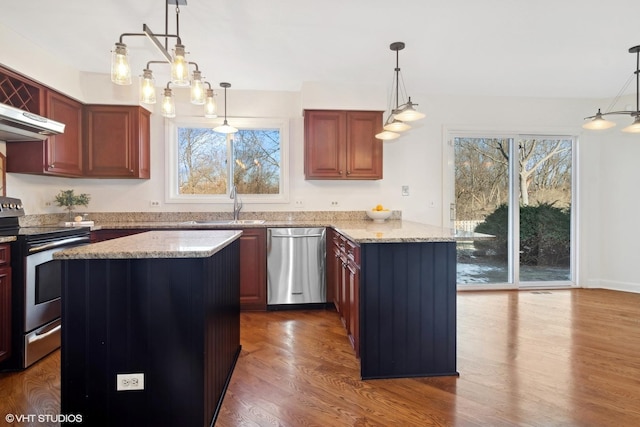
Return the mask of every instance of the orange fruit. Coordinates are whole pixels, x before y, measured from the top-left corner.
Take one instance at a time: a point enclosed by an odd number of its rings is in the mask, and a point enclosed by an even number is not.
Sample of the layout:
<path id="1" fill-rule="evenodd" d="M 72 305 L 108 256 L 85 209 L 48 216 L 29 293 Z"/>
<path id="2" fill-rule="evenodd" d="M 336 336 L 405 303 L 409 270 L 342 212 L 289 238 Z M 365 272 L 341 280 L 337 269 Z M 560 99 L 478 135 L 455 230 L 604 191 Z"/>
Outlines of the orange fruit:
<path id="1" fill-rule="evenodd" d="M 375 209 L 376 211 L 380 211 L 384 210 L 383 206 L 380 204 L 378 204 Z"/>

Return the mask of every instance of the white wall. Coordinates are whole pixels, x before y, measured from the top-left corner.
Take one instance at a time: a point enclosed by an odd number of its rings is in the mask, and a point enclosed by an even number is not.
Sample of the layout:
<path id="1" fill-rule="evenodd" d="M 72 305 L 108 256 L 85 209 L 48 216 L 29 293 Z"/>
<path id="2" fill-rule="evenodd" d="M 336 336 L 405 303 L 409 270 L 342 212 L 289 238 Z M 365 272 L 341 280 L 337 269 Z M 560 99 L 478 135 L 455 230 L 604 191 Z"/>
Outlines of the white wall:
<path id="1" fill-rule="evenodd" d="M 412 98 L 428 118 L 414 124 L 413 129 L 397 140 L 384 142 L 384 179 L 377 181 L 305 181 L 303 173 L 303 108 L 338 108 L 383 109 L 387 88 L 345 88 L 335 83 L 309 82 L 298 92 L 258 92 L 228 91 L 228 117 L 288 117 L 290 121 L 290 201 L 286 204 L 245 205 L 245 210 L 295 211 L 294 201 L 303 200 L 303 210 L 359 210 L 381 203 L 390 208 L 403 210 L 403 218 L 434 224 L 447 224 L 447 206 L 450 201 L 448 175 L 446 134 L 458 130 L 485 130 L 571 134 L 579 136 L 578 154 L 579 222 L 578 236 L 579 282 L 582 286 L 603 287 L 640 292 L 640 252 L 636 246 L 640 231 L 635 222 L 640 206 L 638 195 L 640 176 L 637 172 L 637 159 L 640 155 L 640 137 L 619 132 L 628 119 L 621 118 L 619 126 L 603 134 L 581 132 L 582 118 L 609 104 L 608 100 L 547 99 L 498 97 L 470 97 L 412 93 Z M 88 211 L 148 211 L 150 200 L 164 200 L 165 170 L 164 119 L 155 110 L 151 122 L 151 180 L 115 180 L 77 179 L 7 174 L 7 194 L 24 199 L 27 214 L 61 212 L 59 207 L 45 206 L 59 190 L 72 188 L 92 195 Z M 75 73 L 23 40 L 0 28 L 0 47 L 2 63 L 87 103 L 137 104 L 136 87 L 123 88 L 111 84 L 107 75 Z M 163 203 L 157 211 L 231 211 L 231 205 L 191 205 Z M 177 107 L 181 114 L 199 115 L 199 109 L 181 101 Z M 410 186 L 410 196 L 401 195 L 402 184 Z"/>

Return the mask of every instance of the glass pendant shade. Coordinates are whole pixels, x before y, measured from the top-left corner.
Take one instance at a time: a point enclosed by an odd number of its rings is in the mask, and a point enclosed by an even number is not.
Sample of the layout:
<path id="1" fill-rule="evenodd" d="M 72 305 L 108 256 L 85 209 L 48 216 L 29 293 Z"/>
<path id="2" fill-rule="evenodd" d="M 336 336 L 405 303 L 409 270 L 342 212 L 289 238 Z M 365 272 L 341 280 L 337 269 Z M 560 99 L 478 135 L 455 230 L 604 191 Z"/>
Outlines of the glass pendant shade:
<path id="1" fill-rule="evenodd" d="M 388 123 L 382 128 L 386 131 L 397 132 L 403 132 L 410 129 L 412 127 L 411 126 L 401 121 L 397 120 L 394 118 L 391 122 Z"/>
<path id="2" fill-rule="evenodd" d="M 628 126 L 622 129 L 623 132 L 632 133 L 640 133 L 640 115 L 638 115 L 630 126 Z"/>
<path id="3" fill-rule="evenodd" d="M 179 86 L 189 86 L 188 64 L 185 58 L 185 49 L 184 45 L 176 44 L 174 51 L 174 55 L 173 60 L 171 64 L 171 80 L 174 85 Z"/>
<path id="4" fill-rule="evenodd" d="M 584 124 L 582 127 L 589 130 L 602 130 L 611 128 L 617 125 L 616 124 L 603 118 L 600 108 L 594 118 L 590 121 Z"/>
<path id="5" fill-rule="evenodd" d="M 204 114 L 206 118 L 216 118 L 217 116 L 216 106 L 214 97 L 214 93 L 212 89 L 207 89 L 206 94 L 206 98 L 204 106 Z"/>
<path id="6" fill-rule="evenodd" d="M 229 125 L 226 119 L 225 118 L 223 124 L 213 129 L 216 132 L 227 134 L 229 134 L 234 133 L 238 131 L 238 129 L 234 127 Z"/>
<path id="7" fill-rule="evenodd" d="M 175 103 L 172 94 L 172 90 L 169 88 L 165 88 L 163 100 L 162 105 L 162 115 L 168 118 L 172 118 L 176 116 L 175 109 Z"/>
<path id="8" fill-rule="evenodd" d="M 152 73 L 151 69 L 143 69 L 143 75 L 140 81 L 140 102 L 147 104 L 156 104 L 156 97 L 155 80 Z"/>
<path id="9" fill-rule="evenodd" d="M 122 43 L 116 43 L 115 48 L 112 52 L 111 67 L 111 79 L 113 83 L 120 85 L 129 85 L 132 83 L 131 78 L 131 72 L 128 58 L 128 54 L 126 45 Z"/>
<path id="10" fill-rule="evenodd" d="M 191 97 L 191 103 L 197 105 L 201 105 L 205 104 L 205 96 L 206 92 L 205 89 L 204 84 L 201 77 L 201 71 L 195 70 L 192 75 L 191 90 L 190 89 Z"/>
<path id="11" fill-rule="evenodd" d="M 394 119 L 404 122 L 408 122 L 418 120 L 426 117 L 426 115 L 415 110 L 411 101 L 411 99 L 409 96 L 408 102 L 396 112 L 394 110 Z"/>
<path id="12" fill-rule="evenodd" d="M 392 140 L 397 138 L 400 137 L 400 134 L 395 132 L 384 130 L 385 131 L 379 133 L 375 135 L 375 138 L 383 140 Z"/>

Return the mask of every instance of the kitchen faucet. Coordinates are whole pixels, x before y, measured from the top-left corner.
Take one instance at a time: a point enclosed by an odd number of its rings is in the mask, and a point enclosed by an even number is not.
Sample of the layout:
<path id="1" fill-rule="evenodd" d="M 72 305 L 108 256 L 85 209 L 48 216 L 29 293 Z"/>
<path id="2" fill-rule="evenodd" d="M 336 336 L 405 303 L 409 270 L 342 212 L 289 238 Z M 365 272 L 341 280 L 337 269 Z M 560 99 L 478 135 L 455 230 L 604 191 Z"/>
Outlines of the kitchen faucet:
<path id="1" fill-rule="evenodd" d="M 242 202 L 239 197 L 237 193 L 237 188 L 235 184 L 234 184 L 231 191 L 230 196 L 230 198 L 234 200 L 233 211 L 233 220 L 239 220 L 239 215 L 240 211 L 242 208 Z"/>

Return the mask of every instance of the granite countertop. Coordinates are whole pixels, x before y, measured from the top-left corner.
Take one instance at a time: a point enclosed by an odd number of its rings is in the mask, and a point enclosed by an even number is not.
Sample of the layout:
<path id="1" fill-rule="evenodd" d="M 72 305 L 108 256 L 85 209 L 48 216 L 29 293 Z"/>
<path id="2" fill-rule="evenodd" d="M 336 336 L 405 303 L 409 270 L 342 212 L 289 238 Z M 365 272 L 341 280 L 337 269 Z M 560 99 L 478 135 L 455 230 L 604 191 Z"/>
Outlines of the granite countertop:
<path id="1" fill-rule="evenodd" d="M 102 223 L 93 227 L 92 230 L 105 229 L 161 229 L 165 228 L 186 230 L 191 229 L 200 229 L 223 230 L 249 228 L 294 227 L 332 227 L 353 241 L 359 243 L 432 242 L 441 242 L 463 240 L 482 240 L 494 238 L 493 236 L 477 233 L 467 232 L 410 221 L 398 220 L 388 220 L 382 223 L 376 223 L 371 220 L 326 220 L 266 221 L 260 224 L 248 224 L 194 223 L 190 221 L 182 222 L 122 222 Z"/>
<path id="2" fill-rule="evenodd" d="M 15 236 L 0 236 L 0 243 L 7 243 L 12 242 L 17 240 L 17 237 Z"/>
<path id="3" fill-rule="evenodd" d="M 238 230 L 161 230 L 152 231 L 82 246 L 78 246 L 60 251 L 53 254 L 53 259 L 134 259 L 157 258 L 203 258 L 211 256 L 241 236 L 242 232 Z"/>

